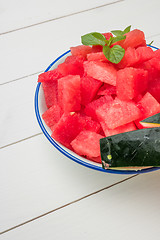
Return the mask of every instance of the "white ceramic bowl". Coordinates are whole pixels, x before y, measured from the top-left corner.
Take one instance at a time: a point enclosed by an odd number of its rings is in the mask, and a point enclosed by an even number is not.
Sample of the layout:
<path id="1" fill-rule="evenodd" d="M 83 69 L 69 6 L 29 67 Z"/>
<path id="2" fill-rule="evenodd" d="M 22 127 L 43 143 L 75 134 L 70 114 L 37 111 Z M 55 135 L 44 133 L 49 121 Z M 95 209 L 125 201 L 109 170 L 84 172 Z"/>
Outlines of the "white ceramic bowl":
<path id="1" fill-rule="evenodd" d="M 46 125 L 41 116 L 47 109 L 45 102 L 43 91 L 42 86 L 41 88 L 41 83 L 38 83 L 36 88 L 35 97 L 35 111 L 37 119 L 37 120 L 42 131 L 51 144 L 63 154 L 70 159 L 86 167 L 94 169 L 100 171 L 108 173 L 121 174 L 136 174 L 149 172 L 154 171 L 160 169 L 160 168 L 156 167 L 145 168 L 141 170 L 134 170 L 134 168 L 131 170 L 110 169 L 104 170 L 106 169 L 103 169 L 101 164 L 88 160 L 78 155 L 72 151 L 68 149 L 56 141 L 51 137 L 51 132 L 50 128 Z M 70 55 L 70 50 L 61 55 L 55 60 L 51 63 L 45 71 L 46 72 L 55 68 L 61 63 L 64 62 L 65 58 Z M 156 49 L 158 48 L 152 47 Z"/>

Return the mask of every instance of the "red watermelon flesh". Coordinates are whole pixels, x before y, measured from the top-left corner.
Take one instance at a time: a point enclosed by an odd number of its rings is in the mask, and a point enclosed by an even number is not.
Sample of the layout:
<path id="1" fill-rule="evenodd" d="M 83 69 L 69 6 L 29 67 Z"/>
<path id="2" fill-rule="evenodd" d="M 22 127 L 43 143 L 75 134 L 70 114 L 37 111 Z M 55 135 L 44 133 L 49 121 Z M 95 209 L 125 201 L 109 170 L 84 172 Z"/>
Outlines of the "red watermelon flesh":
<path id="1" fill-rule="evenodd" d="M 121 46 L 125 49 L 129 48 L 127 47 L 137 48 L 139 46 L 146 46 L 146 42 L 144 32 L 140 30 L 136 29 L 133 30 L 125 34 L 126 35 L 126 39 L 123 41 Z"/>
<path id="2" fill-rule="evenodd" d="M 50 71 L 42 73 L 38 76 L 38 82 L 48 82 L 55 81 L 63 76 L 62 75 L 62 74 L 57 71 L 59 70 L 55 69 Z"/>
<path id="3" fill-rule="evenodd" d="M 109 109 L 106 113 L 105 117 L 105 122 L 107 125 L 109 129 L 113 129 L 133 121 L 140 118 L 141 114 L 140 110 L 139 109 L 133 101 L 123 101 L 116 98 L 113 103 Z"/>
<path id="4" fill-rule="evenodd" d="M 137 129 L 134 123 L 132 122 L 118 127 L 114 129 L 109 129 L 105 122 L 101 122 L 101 125 L 106 137 L 118 134 L 125 132 L 127 132 L 137 130 Z"/>
<path id="5" fill-rule="evenodd" d="M 64 112 L 70 112 L 79 111 L 81 108 L 81 91 L 80 80 L 80 76 L 78 75 L 69 75 L 62 78 L 58 79 L 58 99 L 60 107 L 62 108 Z"/>
<path id="6" fill-rule="evenodd" d="M 45 100 L 47 106 L 49 109 L 52 105 L 56 105 L 58 102 L 58 90 L 57 81 L 47 82 L 48 81 L 44 82 L 46 81 L 42 82 L 42 87 L 44 92 Z"/>
<path id="7" fill-rule="evenodd" d="M 92 120 L 92 118 L 83 114 L 84 115 L 80 114 L 79 117 L 79 123 L 81 127 L 81 130 L 88 130 L 93 132 L 97 132 L 97 133 L 99 132 L 101 127 L 99 123 L 96 121 Z"/>
<path id="8" fill-rule="evenodd" d="M 92 52 L 92 47 L 83 45 L 78 45 L 80 46 L 72 47 L 70 48 L 71 52 L 72 55 L 75 56 L 81 56 L 86 57 L 87 55 L 88 54 Z"/>
<path id="9" fill-rule="evenodd" d="M 58 65 L 58 71 L 62 76 L 66 76 L 71 74 L 72 75 L 78 75 L 83 76 L 84 71 L 83 66 L 84 58 L 80 56 L 68 56 L 65 61 L 65 62 Z"/>
<path id="10" fill-rule="evenodd" d="M 101 86 L 97 93 L 97 95 L 104 96 L 105 95 L 109 95 L 113 96 L 116 95 L 116 86 L 114 86 L 107 84 L 103 84 L 103 86 Z"/>
<path id="11" fill-rule="evenodd" d="M 43 113 L 42 117 L 45 122 L 47 126 L 51 127 L 57 123 L 60 119 L 62 115 L 62 111 L 58 104 L 54 105 L 48 109 L 48 110 Z"/>
<path id="12" fill-rule="evenodd" d="M 129 47 L 128 47 L 125 52 L 125 54 L 123 58 L 120 62 L 120 63 L 117 64 L 118 68 L 123 68 L 133 66 L 139 62 L 139 56 L 135 48 Z"/>
<path id="13" fill-rule="evenodd" d="M 96 115 L 99 122 L 101 123 L 102 121 L 105 122 L 106 120 L 106 116 L 108 111 L 114 102 L 113 103 L 113 99 L 112 101 L 108 101 L 106 104 L 106 102 L 97 107 L 96 111 Z"/>
<path id="14" fill-rule="evenodd" d="M 113 98 L 111 96 L 107 95 L 106 95 L 104 96 L 103 96 L 91 102 L 85 106 L 84 113 L 88 116 L 92 117 L 92 120 L 93 118 L 96 122 L 98 120 L 97 117 L 96 110 L 101 106 L 104 104 L 110 104 L 110 102 L 113 102 Z"/>
<path id="15" fill-rule="evenodd" d="M 107 83 L 111 85 L 116 86 L 116 78 L 117 72 L 116 68 L 112 65 L 111 64 L 98 61 L 87 61 L 85 62 L 84 63 L 84 70 L 87 75 L 92 77 L 103 82 Z"/>
<path id="16" fill-rule="evenodd" d="M 124 68 L 126 67 L 135 66 L 137 64 L 139 64 L 148 60 L 152 58 L 153 58 L 154 54 L 153 50 L 149 47 L 145 46 L 143 47 L 138 47 L 137 49 L 130 47 L 127 48 L 125 52 L 125 54 L 122 60 L 116 65 L 120 68 Z"/>
<path id="17" fill-rule="evenodd" d="M 143 93 L 142 94 L 147 90 L 148 84 L 148 72 L 142 69 L 138 69 L 131 67 L 126 68 L 122 69 L 117 72 L 117 97 L 122 100 L 128 101 L 134 99 L 132 98 L 136 98 L 139 94 Z"/>
<path id="18" fill-rule="evenodd" d="M 117 45 L 117 44 L 121 46 L 125 49 L 129 48 L 127 47 L 136 48 L 140 46 L 146 46 L 146 42 L 144 32 L 138 29 L 135 29 L 125 34 L 126 35 L 126 39 L 119 41 L 113 44 L 112 46 Z"/>
<path id="19" fill-rule="evenodd" d="M 159 58 L 160 58 L 160 49 L 156 49 L 158 50 L 154 51 L 154 57 Z"/>
<path id="20" fill-rule="evenodd" d="M 155 57 L 149 60 L 149 62 L 153 68 L 154 67 L 155 69 L 158 70 L 159 73 L 160 73 L 160 58 Z M 160 74 L 159 74 L 160 75 Z"/>
<path id="21" fill-rule="evenodd" d="M 88 76 L 85 76 L 81 78 L 81 103 L 82 105 L 86 105 L 87 104 L 93 100 L 98 90 L 102 84 L 102 82 L 97 80 L 93 78 Z"/>
<path id="22" fill-rule="evenodd" d="M 103 52 L 94 52 L 96 53 L 92 52 L 94 53 L 87 54 L 87 60 L 90 61 L 100 61 L 109 62 L 105 56 Z"/>
<path id="23" fill-rule="evenodd" d="M 136 52 L 139 57 L 139 63 L 144 62 L 154 57 L 154 52 L 151 47 L 143 46 L 145 47 L 138 47 L 136 50 Z"/>
<path id="24" fill-rule="evenodd" d="M 104 137 L 103 136 L 94 132 L 88 131 L 81 131 L 77 137 L 71 142 L 71 144 L 73 148 L 76 153 L 82 156 L 84 156 L 88 158 L 96 157 L 100 156 L 100 149 L 99 140 Z"/>
<path id="25" fill-rule="evenodd" d="M 143 117 L 143 119 L 147 118 L 151 116 L 160 112 L 160 105 L 156 99 L 155 99 L 148 91 L 138 103 L 137 105 L 141 110 Z"/>
<path id="26" fill-rule="evenodd" d="M 140 118 L 135 121 L 136 126 L 140 129 L 145 128 L 141 125 L 140 121 L 151 116 L 160 112 L 160 105 L 154 97 L 148 92 L 143 96 L 143 97 L 137 104 L 137 105 L 141 112 L 141 114 Z"/>
<path id="27" fill-rule="evenodd" d="M 149 60 L 137 65 L 136 67 L 139 68 L 143 69 L 148 71 L 148 82 L 151 82 L 159 76 L 160 76 L 160 74 L 158 70 L 151 64 L 151 60 L 153 59 Z"/>
<path id="28" fill-rule="evenodd" d="M 157 78 L 152 81 L 150 81 L 148 89 L 150 90 L 148 90 L 151 95 L 160 103 L 160 77 L 158 78 Z"/>
<path id="29" fill-rule="evenodd" d="M 79 123 L 79 115 L 76 113 L 64 113 L 58 122 L 53 128 L 52 136 L 55 140 L 59 142 L 65 146 L 69 148 L 71 148 L 70 142 L 80 133 L 81 129 L 81 127 Z"/>
<path id="30" fill-rule="evenodd" d="M 100 45 L 93 45 L 92 48 L 92 53 L 101 52 L 103 51 L 103 47 Z M 87 55 L 88 55 L 88 54 L 87 53 Z"/>

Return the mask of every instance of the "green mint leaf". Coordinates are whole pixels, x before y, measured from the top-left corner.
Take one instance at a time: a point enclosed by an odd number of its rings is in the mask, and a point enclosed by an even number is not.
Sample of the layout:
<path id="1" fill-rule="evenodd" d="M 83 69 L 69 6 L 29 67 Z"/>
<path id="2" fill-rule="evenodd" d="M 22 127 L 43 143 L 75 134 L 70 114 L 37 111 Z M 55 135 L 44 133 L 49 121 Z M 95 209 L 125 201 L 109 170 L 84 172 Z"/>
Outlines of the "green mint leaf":
<path id="1" fill-rule="evenodd" d="M 111 48 L 110 47 L 106 45 L 107 46 L 103 46 L 103 52 L 106 58 L 110 61 L 110 52 Z"/>
<path id="2" fill-rule="evenodd" d="M 116 36 L 121 36 L 129 32 L 130 32 L 131 26 L 131 25 L 127 27 L 123 30 L 125 31 L 117 30 L 111 31 L 111 33 L 112 33 Z"/>
<path id="3" fill-rule="evenodd" d="M 124 56 L 125 52 L 125 48 L 124 50 L 121 46 L 118 45 L 116 45 L 111 48 L 107 47 L 109 46 L 104 46 L 103 48 L 103 52 L 107 59 L 111 62 L 116 64 L 120 62 Z"/>
<path id="4" fill-rule="evenodd" d="M 110 46 L 111 46 L 112 42 L 114 38 L 115 37 L 110 36 L 110 37 L 107 44 L 105 45 Z"/>
<path id="5" fill-rule="evenodd" d="M 130 32 L 131 26 L 132 25 L 128 26 L 128 27 L 124 29 L 123 34 L 125 34 L 129 32 Z"/>
<path id="6" fill-rule="evenodd" d="M 119 30 L 115 30 L 110 32 L 116 36 L 120 36 L 123 35 L 123 31 Z"/>
<path id="7" fill-rule="evenodd" d="M 112 40 L 111 44 L 112 44 L 119 41 L 123 40 L 127 37 L 125 36 L 116 36 L 118 37 L 114 37 Z"/>
<path id="8" fill-rule="evenodd" d="M 106 40 L 105 36 L 97 32 L 93 32 L 82 36 L 81 39 L 82 44 L 85 45 L 100 45 L 104 46 L 106 44 Z"/>

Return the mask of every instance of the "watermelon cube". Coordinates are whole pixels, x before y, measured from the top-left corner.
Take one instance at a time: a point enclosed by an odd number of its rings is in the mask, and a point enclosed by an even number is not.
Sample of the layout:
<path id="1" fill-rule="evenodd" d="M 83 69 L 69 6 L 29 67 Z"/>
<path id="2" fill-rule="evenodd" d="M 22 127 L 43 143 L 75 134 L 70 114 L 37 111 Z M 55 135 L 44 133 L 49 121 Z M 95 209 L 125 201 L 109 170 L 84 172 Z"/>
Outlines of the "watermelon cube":
<path id="1" fill-rule="evenodd" d="M 76 153 L 82 156 L 84 156 L 88 158 L 92 158 L 95 157 L 95 158 L 100 156 L 100 147 L 99 140 L 104 137 L 103 136 L 94 132 L 89 131 L 85 130 L 86 131 L 81 131 L 77 137 L 71 142 L 71 144 L 73 148 Z"/>
<path id="2" fill-rule="evenodd" d="M 136 67 L 142 69 L 147 70 L 148 72 L 148 81 L 149 83 L 153 81 L 159 76 L 160 76 L 160 73 L 159 72 L 152 63 L 151 60 L 153 59 L 146 61 L 137 65 Z"/>
<path id="3" fill-rule="evenodd" d="M 148 90 L 151 95 L 160 103 L 160 77 L 158 78 L 157 78 L 149 82 L 149 85 Z"/>
<path id="4" fill-rule="evenodd" d="M 123 69 L 122 69 L 117 72 L 117 97 L 122 100 L 128 101 L 133 99 L 137 97 L 138 95 L 142 93 L 143 94 L 147 90 L 148 84 L 148 72 L 142 69 L 138 69 L 131 67 L 127 67 Z"/>
<path id="5" fill-rule="evenodd" d="M 54 81 L 62 77 L 62 74 L 57 71 L 59 70 L 55 69 L 53 70 L 51 70 L 47 72 L 41 73 L 38 77 L 38 82 L 49 82 Z"/>
<path id="6" fill-rule="evenodd" d="M 97 80 L 93 78 L 88 76 L 85 76 L 81 78 L 81 104 L 84 105 L 85 105 L 92 101 L 101 85 L 102 85 L 102 82 Z"/>
<path id="7" fill-rule="evenodd" d="M 150 58 L 149 62 L 153 68 L 154 68 L 159 71 L 157 72 L 160 72 L 160 58 L 155 57 L 151 59 Z"/>
<path id="8" fill-rule="evenodd" d="M 51 127 L 55 125 L 60 119 L 62 115 L 62 111 L 58 104 L 57 104 L 55 105 L 54 105 L 47 110 L 43 113 L 42 117 L 45 122 L 47 126 Z"/>
<path id="9" fill-rule="evenodd" d="M 133 121 L 140 118 L 141 114 L 140 110 L 133 101 L 123 101 L 117 98 L 116 98 L 111 106 L 104 116 L 103 118 L 109 129 L 113 129 Z"/>
<path id="10" fill-rule="evenodd" d="M 139 56 L 135 48 L 129 47 L 128 47 L 125 52 L 124 56 L 121 61 L 117 64 L 117 67 L 121 69 L 122 68 L 133 66 L 137 63 L 139 62 Z"/>
<path id="11" fill-rule="evenodd" d="M 103 82 L 107 83 L 111 85 L 116 86 L 116 78 L 117 72 L 116 68 L 112 65 L 111 64 L 98 61 L 85 61 L 84 64 L 84 70 L 87 75 L 96 79 Z"/>
<path id="12" fill-rule="evenodd" d="M 154 51 L 154 57 L 159 58 L 160 58 L 160 49 L 156 49 L 158 50 Z"/>
<path id="13" fill-rule="evenodd" d="M 71 148 L 70 142 L 80 133 L 81 129 L 81 127 L 79 123 L 79 115 L 76 113 L 64 113 L 61 117 L 59 121 L 54 126 L 52 129 L 53 131 L 51 136 L 57 141 L 64 145 L 65 146 L 69 148 Z"/>
<path id="14" fill-rule="evenodd" d="M 62 76 L 73 75 L 78 75 L 82 76 L 84 72 L 83 65 L 84 58 L 80 56 L 68 56 L 65 61 L 65 62 L 58 65 L 58 71 Z"/>
<path id="15" fill-rule="evenodd" d="M 106 137 L 118 134 L 125 132 L 127 132 L 137 130 L 137 129 L 134 123 L 133 122 L 129 123 L 126 124 L 118 127 L 114 129 L 109 129 L 105 122 L 101 122 L 101 125 Z"/>
<path id="16" fill-rule="evenodd" d="M 92 53 L 102 52 L 103 51 L 103 47 L 100 45 L 93 45 L 92 48 Z M 88 55 L 88 54 L 87 53 L 87 55 Z"/>
<path id="17" fill-rule="evenodd" d="M 97 120 L 97 115 L 96 110 L 101 106 L 104 104 L 109 104 L 113 102 L 113 98 L 111 96 L 107 95 L 103 96 L 91 102 L 85 106 L 84 113 L 88 116 L 93 117 L 91 118 L 97 121 L 98 119 Z"/>
<path id="18" fill-rule="evenodd" d="M 66 112 L 72 112 L 77 111 L 81 109 L 81 91 L 80 80 L 80 76 L 78 75 L 69 75 L 62 78 L 58 79 L 58 98 L 59 104 L 63 111 Z"/>
<path id="19" fill-rule="evenodd" d="M 88 54 L 92 52 L 92 48 L 90 46 L 80 45 L 79 46 L 73 47 L 70 48 L 71 52 L 72 55 L 75 56 L 81 56 L 86 57 L 87 55 Z"/>
<path id="20" fill-rule="evenodd" d="M 127 67 L 134 66 L 137 64 L 139 64 L 151 59 L 154 55 L 154 51 L 149 47 L 145 46 L 141 47 L 139 47 L 135 49 L 136 48 L 129 47 L 126 49 L 125 54 L 123 58 L 120 62 L 120 63 L 117 64 L 118 67 L 121 68 Z"/>
<path id="21" fill-rule="evenodd" d="M 79 125 L 82 131 L 83 130 L 88 130 L 93 132 L 97 132 L 97 133 L 99 132 L 101 127 L 99 123 L 96 121 L 95 121 L 90 117 L 83 114 L 80 114 L 79 117 Z"/>
<path id="22" fill-rule="evenodd" d="M 155 99 L 148 91 L 138 103 L 137 105 L 141 111 L 142 115 L 142 119 L 148 118 L 149 117 L 160 112 L 160 105 L 156 99 Z"/>
<path id="23" fill-rule="evenodd" d="M 55 81 L 48 81 L 48 82 L 46 81 L 42 82 L 42 87 L 44 92 L 45 100 L 47 106 L 49 109 L 52 105 L 56 105 L 58 101 L 58 87 L 57 80 Z"/>
<path id="24" fill-rule="evenodd" d="M 144 62 L 154 57 L 154 52 L 151 47 L 143 46 L 145 47 L 138 47 L 136 50 L 136 52 L 139 57 L 139 63 Z"/>
<path id="25" fill-rule="evenodd" d="M 116 94 L 116 86 L 111 85 L 107 84 L 103 84 L 100 88 L 97 93 L 97 95 L 102 96 L 106 95 L 115 96 Z"/>
<path id="26" fill-rule="evenodd" d="M 160 112 L 160 105 L 154 97 L 148 92 L 143 96 L 143 97 L 137 104 L 137 105 L 141 112 L 140 118 L 135 121 L 136 126 L 140 129 L 145 128 L 141 125 L 140 121 L 141 121 L 146 118 L 151 116 Z"/>
<path id="27" fill-rule="evenodd" d="M 96 112 L 97 118 L 100 123 L 101 121 L 105 122 L 106 118 L 105 120 L 106 116 L 106 114 L 108 110 L 109 110 L 113 103 L 113 99 L 112 101 L 106 102 L 97 107 Z"/>
<path id="28" fill-rule="evenodd" d="M 109 62 L 105 56 L 103 52 L 94 52 L 96 53 L 92 52 L 94 53 L 87 54 L 87 60 L 90 61 L 100 61 Z"/>
<path id="29" fill-rule="evenodd" d="M 146 46 L 146 42 L 144 32 L 138 29 L 135 29 L 125 34 L 126 36 L 126 38 L 123 42 L 122 40 L 122 44 L 121 46 L 126 49 L 129 47 L 136 48 L 139 46 Z"/>

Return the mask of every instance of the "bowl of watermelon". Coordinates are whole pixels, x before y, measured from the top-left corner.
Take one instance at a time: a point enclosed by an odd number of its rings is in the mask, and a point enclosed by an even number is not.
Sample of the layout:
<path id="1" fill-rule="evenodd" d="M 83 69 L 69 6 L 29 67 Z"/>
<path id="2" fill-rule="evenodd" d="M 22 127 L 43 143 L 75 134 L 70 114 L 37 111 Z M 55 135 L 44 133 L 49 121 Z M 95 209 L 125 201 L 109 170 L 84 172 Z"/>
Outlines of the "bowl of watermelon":
<path id="1" fill-rule="evenodd" d="M 44 73 L 40 74 L 38 78 L 38 82 L 35 94 L 35 111 L 38 123 L 44 134 L 52 145 L 68 158 L 82 165 L 99 171 L 120 174 L 131 174 L 149 172 L 159 169 L 160 148 L 157 142 L 159 131 L 160 120 L 159 116 L 160 110 L 160 50 L 155 47 L 146 45 L 145 37 L 143 32 L 137 29 L 130 31 L 130 26 L 123 31 L 120 30 L 102 34 L 96 32 L 82 36 L 82 41 L 83 45 L 72 47 L 51 63 Z M 150 121 L 143 121 L 148 118 Z"/>

